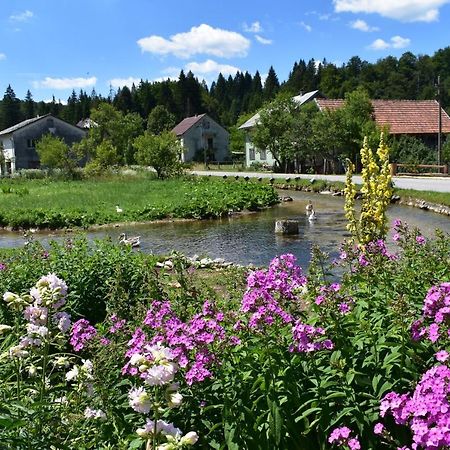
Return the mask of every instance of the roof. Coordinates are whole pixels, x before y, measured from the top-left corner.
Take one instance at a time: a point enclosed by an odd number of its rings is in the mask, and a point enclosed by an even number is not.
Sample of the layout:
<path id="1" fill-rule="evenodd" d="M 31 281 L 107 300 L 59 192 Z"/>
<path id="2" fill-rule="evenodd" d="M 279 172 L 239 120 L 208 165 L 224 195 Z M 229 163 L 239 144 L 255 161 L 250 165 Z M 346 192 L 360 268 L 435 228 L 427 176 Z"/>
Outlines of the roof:
<path id="1" fill-rule="evenodd" d="M 438 133 L 438 125 L 439 105 L 436 100 L 372 100 L 374 120 L 380 126 L 389 126 L 389 134 L 429 134 Z M 317 104 L 321 110 L 325 109 L 336 110 L 344 105 L 344 99 L 316 99 Z M 441 107 L 442 129 L 442 133 L 450 133 L 450 117 Z"/>
<path id="2" fill-rule="evenodd" d="M 314 90 L 314 91 L 307 92 L 307 93 L 292 97 L 292 100 L 300 105 L 301 105 L 309 101 L 313 98 L 316 97 L 319 92 L 318 90 Z M 247 129 L 255 127 L 258 123 L 260 118 L 260 113 L 258 112 L 249 119 L 243 124 L 238 128 L 241 129 Z"/>
<path id="3" fill-rule="evenodd" d="M 173 128 L 172 131 L 174 133 L 178 136 L 182 135 L 198 122 L 207 114 L 202 114 L 183 119 L 180 123 Z"/>
<path id="4" fill-rule="evenodd" d="M 25 120 L 15 125 L 1 131 L 0 130 L 0 135 L 3 135 L 11 133 L 30 124 L 50 115 L 51 114 L 45 114 L 47 115 L 39 116 Z"/>
<path id="5" fill-rule="evenodd" d="M 89 129 L 93 127 L 98 127 L 98 125 L 96 122 L 89 118 L 87 118 L 79 121 L 76 125 L 78 127 L 84 129 Z"/>

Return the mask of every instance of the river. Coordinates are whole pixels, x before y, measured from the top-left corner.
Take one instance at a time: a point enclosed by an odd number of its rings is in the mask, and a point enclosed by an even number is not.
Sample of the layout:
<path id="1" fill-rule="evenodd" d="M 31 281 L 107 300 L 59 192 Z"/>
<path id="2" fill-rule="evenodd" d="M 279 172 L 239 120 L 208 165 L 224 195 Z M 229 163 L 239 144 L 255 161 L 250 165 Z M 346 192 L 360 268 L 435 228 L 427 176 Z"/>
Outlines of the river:
<path id="1" fill-rule="evenodd" d="M 108 236 L 117 241 L 119 234 L 125 231 L 129 236 L 140 235 L 141 239 L 140 251 L 163 254 L 176 250 L 190 256 L 196 254 L 213 258 L 219 257 L 232 262 L 244 264 L 266 265 L 274 256 L 289 252 L 297 256 L 300 265 L 306 268 L 310 259 L 311 245 L 316 244 L 333 257 L 337 255 L 339 245 L 348 234 L 345 228 L 346 222 L 343 210 L 344 198 L 327 195 L 290 191 L 281 191 L 280 196 L 289 195 L 294 199 L 258 213 L 238 214 L 218 220 L 188 221 L 178 221 L 105 228 L 87 232 L 89 239 L 102 238 Z M 392 205 L 388 211 L 390 222 L 398 218 L 413 227 L 418 227 L 426 237 L 432 237 L 436 228 L 450 234 L 450 217 L 406 206 Z M 274 234 L 275 221 L 281 218 L 298 219 L 300 223 L 300 235 L 291 237 L 280 236 Z M 14 247 L 23 246 L 25 241 L 21 233 L 0 231 L 0 247 Z M 35 233 L 35 239 L 42 241 L 44 245 L 51 239 L 61 239 L 74 234 L 63 232 L 42 232 Z M 305 209 L 308 200 L 312 201 L 317 214 L 317 220 L 311 223 L 306 218 Z"/>

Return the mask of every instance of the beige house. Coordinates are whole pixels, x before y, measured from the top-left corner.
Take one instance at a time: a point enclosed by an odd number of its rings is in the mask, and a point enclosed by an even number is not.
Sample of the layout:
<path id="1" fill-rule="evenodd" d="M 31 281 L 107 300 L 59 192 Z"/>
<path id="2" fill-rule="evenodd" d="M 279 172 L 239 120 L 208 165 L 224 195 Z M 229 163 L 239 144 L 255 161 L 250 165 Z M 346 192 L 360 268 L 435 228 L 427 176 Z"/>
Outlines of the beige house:
<path id="1" fill-rule="evenodd" d="M 178 137 L 183 148 L 183 152 L 181 158 L 183 162 L 196 161 L 202 161 L 206 163 L 211 161 L 224 162 L 230 158 L 229 149 L 229 133 L 225 129 L 206 114 L 202 114 L 186 118 L 177 125 L 172 130 Z"/>

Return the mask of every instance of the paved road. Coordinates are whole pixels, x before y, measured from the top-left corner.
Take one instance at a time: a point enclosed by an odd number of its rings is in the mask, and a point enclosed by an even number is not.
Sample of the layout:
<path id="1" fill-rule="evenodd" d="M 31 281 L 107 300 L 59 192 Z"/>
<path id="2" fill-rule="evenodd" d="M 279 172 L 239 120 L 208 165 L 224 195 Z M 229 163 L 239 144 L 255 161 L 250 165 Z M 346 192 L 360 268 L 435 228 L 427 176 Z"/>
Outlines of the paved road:
<path id="1" fill-rule="evenodd" d="M 393 177 L 394 184 L 396 188 L 419 190 L 426 191 L 445 192 L 450 193 L 450 177 L 420 177 L 402 176 L 402 177 Z M 201 171 L 197 170 L 192 172 L 193 174 L 200 175 L 207 175 L 223 177 L 224 175 L 231 176 L 239 175 L 239 177 L 243 177 L 247 176 L 251 178 L 256 178 L 260 177 L 265 178 L 280 178 L 284 179 L 288 177 L 292 178 L 297 177 L 304 179 L 326 179 L 332 181 L 340 181 L 345 182 L 345 175 L 308 175 L 304 174 L 300 175 L 294 174 L 288 174 L 260 172 L 237 172 L 215 171 Z M 353 178 L 355 183 L 361 184 L 361 176 L 354 176 Z"/>

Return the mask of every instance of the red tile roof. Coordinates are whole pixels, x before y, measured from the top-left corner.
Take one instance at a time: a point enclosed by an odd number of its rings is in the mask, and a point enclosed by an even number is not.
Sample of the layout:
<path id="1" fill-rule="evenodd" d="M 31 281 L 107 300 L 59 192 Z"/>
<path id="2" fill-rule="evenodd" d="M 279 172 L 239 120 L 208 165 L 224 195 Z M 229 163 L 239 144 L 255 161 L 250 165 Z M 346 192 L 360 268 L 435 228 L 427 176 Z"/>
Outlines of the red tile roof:
<path id="1" fill-rule="evenodd" d="M 205 116 L 205 114 L 201 114 L 183 119 L 179 124 L 175 126 L 172 130 L 177 136 L 181 136 L 182 135 L 188 130 Z"/>
<path id="2" fill-rule="evenodd" d="M 390 134 L 430 134 L 438 132 L 438 120 L 439 106 L 437 101 L 433 100 L 425 100 L 421 101 L 409 100 L 372 100 L 372 104 L 374 109 L 374 118 L 377 124 L 381 126 L 388 125 Z M 340 99 L 316 99 L 317 104 L 321 110 L 326 109 L 334 110 L 344 106 L 344 100 Z M 442 133 L 450 133 L 450 116 L 441 108 L 442 126 Z"/>

